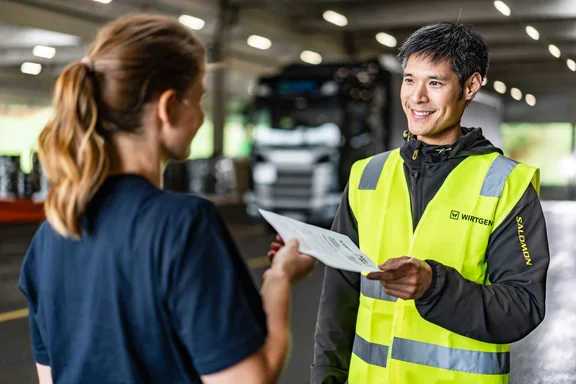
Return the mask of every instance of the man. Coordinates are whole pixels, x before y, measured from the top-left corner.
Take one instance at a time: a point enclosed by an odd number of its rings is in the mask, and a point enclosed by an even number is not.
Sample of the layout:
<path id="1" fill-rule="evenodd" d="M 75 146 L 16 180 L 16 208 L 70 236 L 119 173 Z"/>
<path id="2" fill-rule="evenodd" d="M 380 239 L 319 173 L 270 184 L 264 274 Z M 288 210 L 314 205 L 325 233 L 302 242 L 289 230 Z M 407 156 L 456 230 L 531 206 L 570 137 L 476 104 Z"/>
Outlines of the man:
<path id="1" fill-rule="evenodd" d="M 509 160 L 483 136 L 480 129 L 461 128 L 460 121 L 466 107 L 480 89 L 488 68 L 488 52 L 483 40 L 466 26 L 443 23 L 424 27 L 410 36 L 400 49 L 399 56 L 404 69 L 401 97 L 409 128 L 402 148 L 359 161 L 354 166 L 332 229 L 348 235 L 383 271 L 364 275 L 326 267 L 317 322 L 311 384 L 351 383 L 429 384 L 440 383 L 509 383 L 509 344 L 525 337 L 543 320 L 545 309 L 545 284 L 549 255 L 544 218 L 538 197 L 539 170 Z"/>

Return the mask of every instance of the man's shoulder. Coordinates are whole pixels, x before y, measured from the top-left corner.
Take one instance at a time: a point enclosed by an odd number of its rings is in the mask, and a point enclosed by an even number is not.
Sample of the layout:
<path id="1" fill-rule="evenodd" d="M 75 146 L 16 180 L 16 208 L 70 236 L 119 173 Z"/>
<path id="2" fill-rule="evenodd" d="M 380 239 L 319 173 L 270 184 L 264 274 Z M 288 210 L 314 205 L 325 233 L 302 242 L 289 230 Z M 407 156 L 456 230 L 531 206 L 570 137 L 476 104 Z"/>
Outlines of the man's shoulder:
<path id="1" fill-rule="evenodd" d="M 511 171 L 518 166 L 528 170 L 536 170 L 539 168 L 524 162 L 514 159 L 499 152 L 494 152 L 492 153 L 484 154 L 484 156 L 490 156 L 494 158 L 492 162 L 492 168 L 495 169 L 499 168 L 502 169 L 507 169 Z"/>

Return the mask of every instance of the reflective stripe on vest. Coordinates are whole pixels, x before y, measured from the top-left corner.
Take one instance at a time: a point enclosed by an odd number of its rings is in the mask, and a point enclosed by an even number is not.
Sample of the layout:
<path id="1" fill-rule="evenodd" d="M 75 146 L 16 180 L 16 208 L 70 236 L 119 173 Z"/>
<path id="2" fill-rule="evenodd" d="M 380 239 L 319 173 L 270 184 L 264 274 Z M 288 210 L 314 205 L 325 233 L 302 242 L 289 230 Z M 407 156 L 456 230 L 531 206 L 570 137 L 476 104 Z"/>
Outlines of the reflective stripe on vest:
<path id="1" fill-rule="evenodd" d="M 429 366 L 450 370 L 480 374 L 506 374 L 510 373 L 509 352 L 485 352 L 456 349 L 400 338 L 394 338 L 392 350 L 392 358 L 397 360 Z M 372 365 L 386 367 L 386 362 L 388 350 L 388 346 L 368 342 L 356 333 L 352 352 L 365 362 Z"/>
<path id="2" fill-rule="evenodd" d="M 393 343 L 392 354 L 393 359 L 450 370 L 480 374 L 508 374 L 510 371 L 509 356 L 509 352 L 488 352 L 474 351 L 451 348 L 399 338 L 395 338 Z"/>
<path id="3" fill-rule="evenodd" d="M 353 353 L 365 362 L 377 366 L 386 367 L 389 346 L 372 343 L 370 343 L 360 336 L 356 334 L 353 345 Z"/>
<path id="4" fill-rule="evenodd" d="M 495 159 L 486 175 L 480 194 L 481 196 L 496 197 L 500 197 L 505 183 L 509 175 L 518 163 L 501 155 Z M 374 156 L 367 164 L 362 174 L 358 188 L 360 190 L 375 190 L 382 172 L 384 166 L 391 152 L 389 151 Z"/>
<path id="5" fill-rule="evenodd" d="M 396 302 L 398 299 L 395 297 L 388 295 L 383 287 L 379 281 L 371 280 L 366 277 L 367 276 L 361 275 L 361 293 L 365 296 L 371 298 L 385 301 Z"/>
<path id="6" fill-rule="evenodd" d="M 500 198 L 504 185 L 509 175 L 518 163 L 503 156 L 498 156 L 491 165 L 485 178 L 480 194 L 481 196 L 494 197 Z"/>
<path id="7" fill-rule="evenodd" d="M 381 153 L 372 157 L 369 161 L 365 168 L 359 183 L 358 190 L 375 190 L 383 168 L 386 161 L 390 155 L 391 151 Z"/>

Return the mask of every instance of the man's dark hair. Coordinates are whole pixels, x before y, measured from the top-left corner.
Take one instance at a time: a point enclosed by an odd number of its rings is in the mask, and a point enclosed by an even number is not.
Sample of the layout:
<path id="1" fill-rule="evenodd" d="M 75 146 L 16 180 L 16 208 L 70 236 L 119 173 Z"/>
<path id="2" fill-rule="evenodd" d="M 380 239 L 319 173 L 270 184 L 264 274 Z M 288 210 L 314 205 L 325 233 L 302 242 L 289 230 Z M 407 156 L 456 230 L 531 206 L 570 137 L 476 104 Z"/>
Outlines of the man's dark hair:
<path id="1" fill-rule="evenodd" d="M 398 56 L 404 69 L 410 57 L 414 54 L 421 59 L 428 59 L 435 63 L 444 62 L 448 63 L 460 79 L 460 93 L 462 97 L 464 84 L 475 72 L 479 73 L 483 80 L 486 76 L 489 62 L 488 50 L 480 35 L 472 31 L 470 27 L 462 24 L 443 22 L 422 27 L 411 35 L 400 47 Z"/>

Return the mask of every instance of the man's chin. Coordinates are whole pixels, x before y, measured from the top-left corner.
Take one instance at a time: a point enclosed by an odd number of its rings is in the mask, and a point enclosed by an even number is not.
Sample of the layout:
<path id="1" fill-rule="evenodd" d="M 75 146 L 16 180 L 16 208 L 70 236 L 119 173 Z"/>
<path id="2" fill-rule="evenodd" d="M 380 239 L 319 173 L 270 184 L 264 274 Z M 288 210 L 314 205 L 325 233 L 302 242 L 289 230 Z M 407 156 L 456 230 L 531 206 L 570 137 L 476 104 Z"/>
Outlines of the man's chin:
<path id="1" fill-rule="evenodd" d="M 408 129 L 411 134 L 414 135 L 418 136 L 419 135 L 426 135 L 426 133 L 430 131 L 429 127 L 423 127 L 413 126 L 409 126 Z"/>

